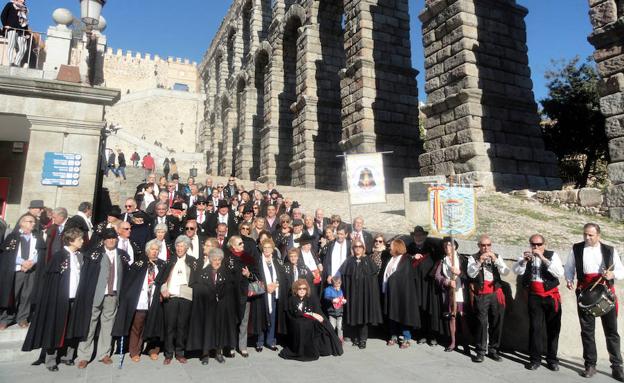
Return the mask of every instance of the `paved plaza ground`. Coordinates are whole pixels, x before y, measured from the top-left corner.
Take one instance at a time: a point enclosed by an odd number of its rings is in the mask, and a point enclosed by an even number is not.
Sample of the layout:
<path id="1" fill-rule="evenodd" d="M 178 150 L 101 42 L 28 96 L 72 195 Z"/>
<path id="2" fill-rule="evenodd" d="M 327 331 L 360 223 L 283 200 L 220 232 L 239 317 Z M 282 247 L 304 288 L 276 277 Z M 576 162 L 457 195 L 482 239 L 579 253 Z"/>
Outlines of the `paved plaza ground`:
<path id="1" fill-rule="evenodd" d="M 414 345 L 405 351 L 396 347 L 388 348 L 382 340 L 371 339 L 366 350 L 360 350 L 346 343 L 344 356 L 338 357 L 326 357 L 314 362 L 283 361 L 276 353 L 266 349 L 260 354 L 250 349 L 250 357 L 244 360 L 239 354 L 233 359 L 227 359 L 225 364 L 220 365 L 212 358 L 208 366 L 202 366 L 198 359 L 190 359 L 188 364 L 182 365 L 174 360 L 170 366 L 163 366 L 162 357 L 156 362 L 144 356 L 138 364 L 126 359 L 122 370 L 118 369 L 119 356 L 114 357 L 115 365 L 105 366 L 97 362 L 90 365 L 84 370 L 79 370 L 74 366 L 59 366 L 60 371 L 55 373 L 48 372 L 43 366 L 33 367 L 29 365 L 38 353 L 25 354 L 24 358 L 18 362 L 0 363 L 0 383 L 61 382 L 65 383 L 82 382 L 88 383 L 119 382 L 153 383 L 158 382 L 250 382 L 258 383 L 302 382 L 376 382 L 380 383 L 397 382 L 520 382 L 535 381 L 551 383 L 586 382 L 616 382 L 610 376 L 609 366 L 602 358 L 598 365 L 599 373 L 589 381 L 577 375 L 582 366 L 576 361 L 562 361 L 560 372 L 552 372 L 543 367 L 535 371 L 524 370 L 524 356 L 505 354 L 503 362 L 497 362 L 487 359 L 481 364 L 476 364 L 459 352 L 445 353 L 442 347 L 431 347 L 427 345 Z"/>

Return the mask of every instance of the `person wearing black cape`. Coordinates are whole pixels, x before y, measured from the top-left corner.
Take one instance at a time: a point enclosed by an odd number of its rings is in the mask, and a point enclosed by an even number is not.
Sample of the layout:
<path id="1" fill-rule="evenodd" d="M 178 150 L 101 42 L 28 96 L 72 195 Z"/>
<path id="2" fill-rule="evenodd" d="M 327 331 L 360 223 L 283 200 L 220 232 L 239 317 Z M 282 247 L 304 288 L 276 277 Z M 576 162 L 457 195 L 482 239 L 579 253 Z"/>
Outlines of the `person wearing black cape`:
<path id="1" fill-rule="evenodd" d="M 82 255 L 78 251 L 83 243 L 83 233 L 78 228 L 64 230 L 62 239 L 65 246 L 61 250 L 54 254 L 46 267 L 42 281 L 41 295 L 37 298 L 37 309 L 34 314 L 21 351 L 30 351 L 41 348 L 46 351 L 45 366 L 50 371 L 58 371 L 58 364 L 57 357 L 65 351 L 65 355 L 61 356 L 61 362 L 67 365 L 73 365 L 73 358 L 78 343 L 69 320 L 80 278 L 80 270 L 82 262 Z"/>
<path id="2" fill-rule="evenodd" d="M 261 352 L 264 346 L 273 351 L 277 351 L 275 335 L 277 327 L 277 320 L 281 302 L 279 302 L 280 286 L 285 284 L 283 278 L 284 276 L 283 265 L 275 251 L 275 243 L 270 239 L 266 239 L 261 242 L 262 250 L 262 256 L 257 260 L 258 278 L 264 285 L 266 292 L 256 297 L 252 298 L 250 308 L 250 334 L 257 335 L 256 348 L 256 352 Z"/>
<path id="3" fill-rule="evenodd" d="M 366 344 L 368 336 L 368 325 L 376 325 L 382 323 L 382 312 L 380 304 L 380 297 L 377 276 L 379 269 L 372 259 L 365 255 L 365 246 L 361 239 L 353 240 L 352 250 L 354 256 L 348 256 L 340 268 L 338 272 L 342 279 L 345 293 L 344 295 L 348 302 L 345 307 L 343 323 L 353 327 L 355 333 L 352 339 L 353 344 L 362 349 L 366 348 Z"/>
<path id="4" fill-rule="evenodd" d="M 298 279 L 305 279 L 308 283 L 309 286 L 313 286 L 314 275 L 305 265 L 300 259 L 300 249 L 296 248 L 291 248 L 287 253 L 286 261 L 284 264 L 284 285 L 280 287 L 280 302 L 284 302 L 278 314 L 278 334 L 284 335 L 288 333 L 288 328 L 286 318 L 289 308 L 287 304 L 288 300 L 293 293 L 291 287 Z M 314 288 L 311 288 L 310 294 L 318 297 Z"/>
<path id="5" fill-rule="evenodd" d="M 337 356 L 342 355 L 343 351 L 341 343 L 327 319 L 322 313 L 321 307 L 317 297 L 310 294 L 310 286 L 305 279 L 298 279 L 293 284 L 291 290 L 292 294 L 288 299 L 287 319 L 289 342 L 278 355 L 283 358 L 304 361 L 311 361 L 316 360 L 321 356 Z"/>
<path id="6" fill-rule="evenodd" d="M 411 234 L 413 241 L 407 248 L 407 252 L 412 258 L 413 265 L 416 269 L 418 276 L 415 280 L 416 285 L 416 289 L 419 293 L 420 316 L 421 320 L 420 327 L 417 331 L 417 343 L 420 344 L 427 342 L 432 346 L 437 345 L 437 336 L 444 333 L 446 327 L 442 320 L 441 299 L 440 292 L 435 282 L 435 268 L 436 264 L 441 258 L 441 244 L 439 239 L 427 237 L 428 233 L 420 226 L 416 226 Z"/>
<path id="7" fill-rule="evenodd" d="M 156 360 L 159 349 L 150 338 L 145 336 L 146 323 L 151 316 L 162 314 L 159 289 L 156 283 L 158 275 L 166 268 L 166 262 L 158 258 L 161 242 L 154 239 L 146 243 L 145 250 L 146 258 L 140 258 L 130 265 L 126 266 L 122 287 L 119 297 L 119 305 L 112 332 L 112 337 L 122 337 L 129 336 L 128 345 L 128 351 L 132 362 L 139 362 L 142 351 L 144 338 L 148 340 L 147 349 L 151 359 Z"/>
<path id="8" fill-rule="evenodd" d="M 390 253 L 392 257 L 387 263 L 383 273 L 382 288 L 384 304 L 383 307 L 384 315 L 386 319 L 390 336 L 387 345 L 391 346 L 398 343 L 400 348 L 403 349 L 410 347 L 411 335 L 411 329 L 418 327 L 420 324 L 420 311 L 418 305 L 418 294 L 414 280 L 418 276 L 413 267 L 411 260 L 407 254 L 407 250 L 404 242 L 399 239 L 394 239 L 390 245 Z"/>
<path id="9" fill-rule="evenodd" d="M 228 268 L 222 265 L 224 257 L 223 251 L 218 248 L 214 248 L 207 254 L 208 260 L 204 256 L 198 263 L 198 268 L 191 274 L 189 285 L 193 290 L 193 303 L 189 327 L 189 332 L 187 344 L 187 350 L 202 350 L 201 359 L 202 365 L 208 365 L 210 353 L 214 351 L 215 359 L 220 363 L 224 363 L 223 348 L 232 350 L 236 347 L 238 339 L 238 281 Z"/>

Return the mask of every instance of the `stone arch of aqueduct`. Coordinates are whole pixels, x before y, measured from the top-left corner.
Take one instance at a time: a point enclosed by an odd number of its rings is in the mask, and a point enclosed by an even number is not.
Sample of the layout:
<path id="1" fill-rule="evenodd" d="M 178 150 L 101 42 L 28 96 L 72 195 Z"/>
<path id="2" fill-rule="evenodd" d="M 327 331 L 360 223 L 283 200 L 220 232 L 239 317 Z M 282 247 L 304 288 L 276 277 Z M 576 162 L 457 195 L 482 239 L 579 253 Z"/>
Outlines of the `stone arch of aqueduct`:
<path id="1" fill-rule="evenodd" d="M 421 139 L 418 120 L 417 71 L 411 67 L 410 18 L 407 0 L 234 0 L 198 69 L 206 92 L 203 141 L 210 174 L 234 175 L 247 179 L 274 180 L 281 184 L 331 189 L 340 188 L 342 159 L 335 157 L 343 152 L 356 153 L 394 151 L 383 159 L 389 190 L 400 188 L 402 177 L 416 175 L 455 174 L 492 188 L 550 188 L 560 186 L 555 156 L 544 149 L 528 63 L 525 17 L 529 11 L 514 0 L 426 0 L 420 15 L 425 56 L 425 139 Z M 623 216 L 624 197 L 624 0 L 588 0 L 590 17 L 594 30 L 588 39 L 596 48 L 595 56 L 603 81 L 601 109 L 606 116 L 611 158 L 610 177 L 614 184 L 606 195 L 613 215 Z"/>

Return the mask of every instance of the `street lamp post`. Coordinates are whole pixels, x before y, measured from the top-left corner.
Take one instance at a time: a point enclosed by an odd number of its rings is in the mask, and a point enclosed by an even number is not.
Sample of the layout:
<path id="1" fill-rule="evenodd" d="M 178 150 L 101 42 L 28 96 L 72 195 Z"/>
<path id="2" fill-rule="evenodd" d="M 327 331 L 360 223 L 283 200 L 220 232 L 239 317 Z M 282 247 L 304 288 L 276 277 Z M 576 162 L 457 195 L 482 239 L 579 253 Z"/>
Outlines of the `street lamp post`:
<path id="1" fill-rule="evenodd" d="M 102 9 L 107 1 L 105 0 L 80 0 L 81 16 L 82 22 L 86 25 L 88 30 L 90 30 L 97 26 L 99 22 Z"/>

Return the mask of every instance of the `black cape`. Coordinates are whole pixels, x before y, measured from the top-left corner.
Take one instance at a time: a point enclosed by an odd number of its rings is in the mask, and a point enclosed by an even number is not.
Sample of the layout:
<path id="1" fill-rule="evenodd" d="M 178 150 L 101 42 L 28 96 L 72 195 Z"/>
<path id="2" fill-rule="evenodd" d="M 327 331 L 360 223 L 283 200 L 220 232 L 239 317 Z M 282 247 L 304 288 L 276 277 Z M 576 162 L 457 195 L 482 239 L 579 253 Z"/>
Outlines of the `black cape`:
<path id="1" fill-rule="evenodd" d="M 249 333 L 256 335 L 261 333 L 271 326 L 270 315 L 268 308 L 269 293 L 266 293 L 259 296 L 254 297 L 250 299 L 250 304 Z M 281 293 L 282 286 L 286 285 L 284 274 L 283 265 L 274 252 L 273 259 L 273 263 L 279 284 L 279 290 L 278 294 Z M 262 255 L 257 261 L 258 280 L 264 282 L 265 289 L 267 285 L 266 278 L 264 274 L 263 262 L 264 262 Z M 280 305 L 283 303 L 278 299 L 276 306 L 272 309 L 277 310 L 276 315 L 277 319 L 279 316 Z M 277 324 L 276 331 L 279 327 L 279 324 Z"/>
<path id="2" fill-rule="evenodd" d="M 415 279 L 420 277 L 413 267 L 409 256 L 405 253 L 402 257 L 394 273 L 388 278 L 386 286 L 386 291 L 383 297 L 384 303 L 384 316 L 389 319 L 409 327 L 415 328 L 420 327 L 421 322 L 418 298 L 419 293 L 416 289 Z M 381 274 L 385 273 L 385 269 L 379 272 Z"/>
<path id="3" fill-rule="evenodd" d="M 70 253 L 63 249 L 53 255 L 48 263 L 42 279 L 41 293 L 36 304 L 38 309 L 35 311 L 22 348 L 23 351 L 29 351 L 40 348 L 47 349 L 62 348 L 66 341 L 75 337 L 72 331 L 73 325 L 70 320 L 70 301 L 69 297 L 70 275 Z M 78 254 L 78 261 L 82 264 L 82 255 Z"/>
<path id="4" fill-rule="evenodd" d="M 336 356 L 342 355 L 343 351 L 340 341 L 336 335 L 327 318 L 323 316 L 323 322 L 318 321 L 308 314 L 313 313 L 323 315 L 318 299 L 313 296 L 301 299 L 295 296 L 290 296 L 288 300 L 287 308 L 288 344 L 280 351 L 279 356 L 285 359 L 292 359 L 302 361 L 311 361 L 316 360 L 321 356 L 327 356 L 331 355 Z"/>
<path id="5" fill-rule="evenodd" d="M 441 297 L 441 291 L 437 286 L 435 280 L 435 267 L 441 256 L 440 250 L 441 246 L 435 238 L 427 238 L 422 246 L 418 247 L 414 242 L 407 249 L 410 256 L 419 253 L 424 256 L 419 260 L 414 259 L 412 263 L 416 270 L 418 276 L 415 280 L 416 288 L 420 293 L 420 297 L 419 301 L 421 312 L 421 319 L 423 330 L 427 331 L 431 331 L 439 333 L 444 330 L 445 324 L 442 318 Z"/>
<path id="6" fill-rule="evenodd" d="M 10 233 L 4 241 L 0 249 L 0 308 L 9 308 L 13 307 L 15 302 L 14 297 L 14 286 L 16 259 L 22 255 L 18 253 L 21 236 L 17 230 Z M 27 273 L 33 274 L 36 280 L 39 279 L 40 270 L 45 269 L 45 243 L 42 238 L 41 234 L 32 233 L 31 241 L 36 239 L 37 262 Z M 37 291 L 37 287 L 33 288 L 33 294 Z"/>
<path id="7" fill-rule="evenodd" d="M 304 279 L 307 281 L 310 288 L 310 293 L 316 296 L 316 292 L 313 283 L 313 275 L 309 268 L 302 264 L 294 266 L 289 262 L 284 264 L 284 285 L 280 285 L 279 297 L 279 301 L 284 303 L 278 313 L 278 324 L 277 333 L 282 334 L 288 334 L 288 328 L 286 318 L 289 307 L 286 303 L 292 295 L 292 285 L 295 281 L 294 276 L 294 267 L 297 267 L 298 279 Z"/>
<path id="8" fill-rule="evenodd" d="M 187 350 L 201 350 L 205 356 L 210 350 L 226 348 L 236 348 L 238 340 L 238 281 L 228 268 L 222 266 L 216 272 L 210 264 L 204 268 L 201 261 L 197 270 L 191 273 L 189 285 L 193 290 L 193 298 L 191 315 L 189 323 L 189 330 L 187 344 Z"/>
<path id="9" fill-rule="evenodd" d="M 342 280 L 342 286 L 347 303 L 344 307 L 344 323 L 353 326 L 357 325 L 370 324 L 376 325 L 382 322 L 382 312 L 380 304 L 380 298 L 379 287 L 377 277 L 378 269 L 376 264 L 367 256 L 361 257 L 358 261 L 357 257 L 349 256 L 342 265 L 339 270 Z"/>
<path id="10" fill-rule="evenodd" d="M 100 272 L 102 258 L 107 255 L 104 246 L 98 246 L 84 255 L 80 275 L 79 289 L 77 290 L 74 307 L 70 315 L 71 331 L 76 338 L 83 340 L 88 336 L 93 306 L 93 302 Z M 123 249 L 117 249 L 122 263 L 122 287 L 123 285 L 123 273 L 130 262 L 129 256 Z"/>
<path id="11" fill-rule="evenodd" d="M 121 291 L 119 295 L 118 308 L 112 331 L 112 336 L 126 336 L 129 334 L 146 276 L 148 271 L 149 261 L 143 259 L 126 266 L 124 273 Z M 156 314 L 160 311 L 158 307 L 160 304 L 160 290 L 156 286 L 156 279 L 155 282 L 153 294 L 149 303 L 147 314 L 146 323 L 150 322 L 149 317 Z M 154 263 L 157 272 L 156 277 L 157 280 L 159 274 L 163 272 L 166 266 L 166 262 L 158 258 Z M 143 339 L 148 339 L 144 335 Z"/>

